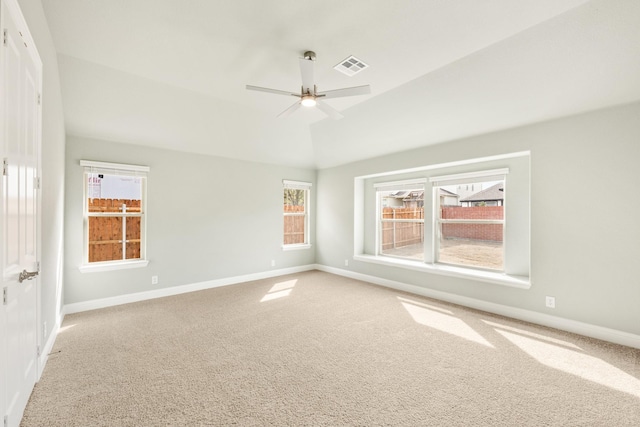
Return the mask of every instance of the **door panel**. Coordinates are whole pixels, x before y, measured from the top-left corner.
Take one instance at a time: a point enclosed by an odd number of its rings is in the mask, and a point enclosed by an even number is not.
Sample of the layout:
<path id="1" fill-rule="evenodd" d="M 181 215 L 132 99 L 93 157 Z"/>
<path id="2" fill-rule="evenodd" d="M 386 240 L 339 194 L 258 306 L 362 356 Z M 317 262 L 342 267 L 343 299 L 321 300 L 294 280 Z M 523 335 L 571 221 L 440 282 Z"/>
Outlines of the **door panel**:
<path id="1" fill-rule="evenodd" d="M 2 159 L 7 163 L 6 172 L 2 177 L 2 234 L 1 267 L 2 287 L 8 296 L 0 311 L 0 323 L 3 328 L 0 345 L 2 365 L 0 373 L 3 386 L 0 404 L 1 416 L 7 416 L 8 426 L 18 426 L 37 377 L 38 315 L 37 311 L 38 279 L 26 280 L 20 283 L 18 279 L 21 270 L 34 271 L 38 268 L 37 258 L 38 242 L 38 202 L 36 180 L 39 174 L 40 122 L 40 109 L 38 99 L 41 65 L 25 39 L 26 29 L 15 0 L 1 0 L 0 16 L 6 40 L 1 47 L 2 71 L 0 85 L 2 145 L 0 144 Z"/>

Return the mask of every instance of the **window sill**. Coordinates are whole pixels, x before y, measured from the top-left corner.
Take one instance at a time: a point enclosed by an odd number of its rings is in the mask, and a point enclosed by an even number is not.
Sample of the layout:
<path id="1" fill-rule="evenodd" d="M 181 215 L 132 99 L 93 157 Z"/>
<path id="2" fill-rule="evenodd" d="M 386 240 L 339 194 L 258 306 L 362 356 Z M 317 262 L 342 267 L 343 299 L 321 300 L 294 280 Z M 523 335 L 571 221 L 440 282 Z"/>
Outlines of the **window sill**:
<path id="1" fill-rule="evenodd" d="M 503 273 L 493 272 L 439 264 L 429 264 L 418 261 L 413 261 L 379 256 L 367 255 L 354 255 L 354 260 L 396 267 L 425 272 L 441 275 L 474 280 L 512 287 L 523 289 L 529 289 L 531 285 L 530 277 L 522 276 L 508 275 Z"/>
<path id="2" fill-rule="evenodd" d="M 293 244 L 289 245 L 282 245 L 282 250 L 285 251 L 300 250 L 309 249 L 311 248 L 311 244 Z"/>
<path id="3" fill-rule="evenodd" d="M 88 264 L 81 265 L 79 269 L 81 273 L 100 272 L 117 270 L 146 267 L 150 261 L 147 260 L 137 260 L 133 261 L 115 261 L 99 262 Z"/>

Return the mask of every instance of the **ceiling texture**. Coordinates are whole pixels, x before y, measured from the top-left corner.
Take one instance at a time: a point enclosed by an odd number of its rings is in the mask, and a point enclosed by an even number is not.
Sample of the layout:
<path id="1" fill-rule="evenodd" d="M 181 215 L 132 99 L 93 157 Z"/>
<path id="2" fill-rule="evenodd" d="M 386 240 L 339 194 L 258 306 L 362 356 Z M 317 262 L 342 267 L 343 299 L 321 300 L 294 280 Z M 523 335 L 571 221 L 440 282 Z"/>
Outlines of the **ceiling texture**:
<path id="1" fill-rule="evenodd" d="M 640 100 L 640 0 L 627 0 L 110 0 L 41 0 L 57 51 L 67 134 L 224 157 L 300 167 L 324 168 L 395 152 Z M 300 91 L 299 59 L 307 49 L 316 52 L 315 79 L 319 91 L 370 84 L 372 94 L 324 101 L 346 116 L 341 120 L 332 120 L 316 109 L 301 108 L 287 118 L 275 118 L 297 99 L 244 89 L 247 84 L 295 92 Z M 351 78 L 332 68 L 351 54 L 370 66 Z"/>

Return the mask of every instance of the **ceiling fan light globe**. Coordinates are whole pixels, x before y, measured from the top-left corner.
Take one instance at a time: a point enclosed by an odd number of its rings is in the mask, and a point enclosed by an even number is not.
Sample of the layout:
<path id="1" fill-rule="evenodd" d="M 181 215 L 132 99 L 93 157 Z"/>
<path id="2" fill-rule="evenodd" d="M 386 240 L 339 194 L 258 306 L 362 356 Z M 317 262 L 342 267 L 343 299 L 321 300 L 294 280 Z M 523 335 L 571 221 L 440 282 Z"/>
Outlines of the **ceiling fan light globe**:
<path id="1" fill-rule="evenodd" d="M 303 106 L 308 107 L 312 107 L 316 105 L 316 101 L 314 97 L 308 96 L 306 96 L 302 98 L 301 103 Z"/>

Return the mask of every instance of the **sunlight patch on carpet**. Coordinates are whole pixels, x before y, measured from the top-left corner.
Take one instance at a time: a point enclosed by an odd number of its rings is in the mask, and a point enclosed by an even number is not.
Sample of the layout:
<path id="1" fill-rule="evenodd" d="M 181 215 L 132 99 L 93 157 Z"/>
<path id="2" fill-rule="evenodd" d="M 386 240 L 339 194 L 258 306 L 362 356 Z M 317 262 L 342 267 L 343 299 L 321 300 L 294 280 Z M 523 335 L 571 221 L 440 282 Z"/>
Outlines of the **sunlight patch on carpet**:
<path id="1" fill-rule="evenodd" d="M 577 350 L 583 350 L 580 347 L 570 342 L 539 334 L 531 332 L 518 328 L 513 327 L 490 321 L 481 320 L 488 325 L 499 328 L 506 331 L 514 332 L 518 334 L 528 336 L 537 339 L 560 345 L 571 348 Z"/>
<path id="2" fill-rule="evenodd" d="M 293 288 L 297 284 L 297 279 L 276 283 L 259 302 L 263 302 L 289 296 Z"/>
<path id="3" fill-rule="evenodd" d="M 66 325 L 59 328 L 58 334 L 60 334 L 74 327 L 76 325 L 74 324 L 69 324 L 71 325 Z"/>
<path id="4" fill-rule="evenodd" d="M 518 334 L 496 329 L 497 332 L 543 365 L 562 371 L 616 390 L 624 392 L 640 398 L 640 380 L 602 360 L 593 356 L 543 341 Z"/>
<path id="5" fill-rule="evenodd" d="M 451 314 L 443 313 L 427 307 L 423 304 L 418 305 L 405 300 L 400 302 L 416 323 L 430 327 L 438 330 L 488 347 L 493 348 L 493 345 L 491 344 L 477 332 L 463 321 Z"/>

